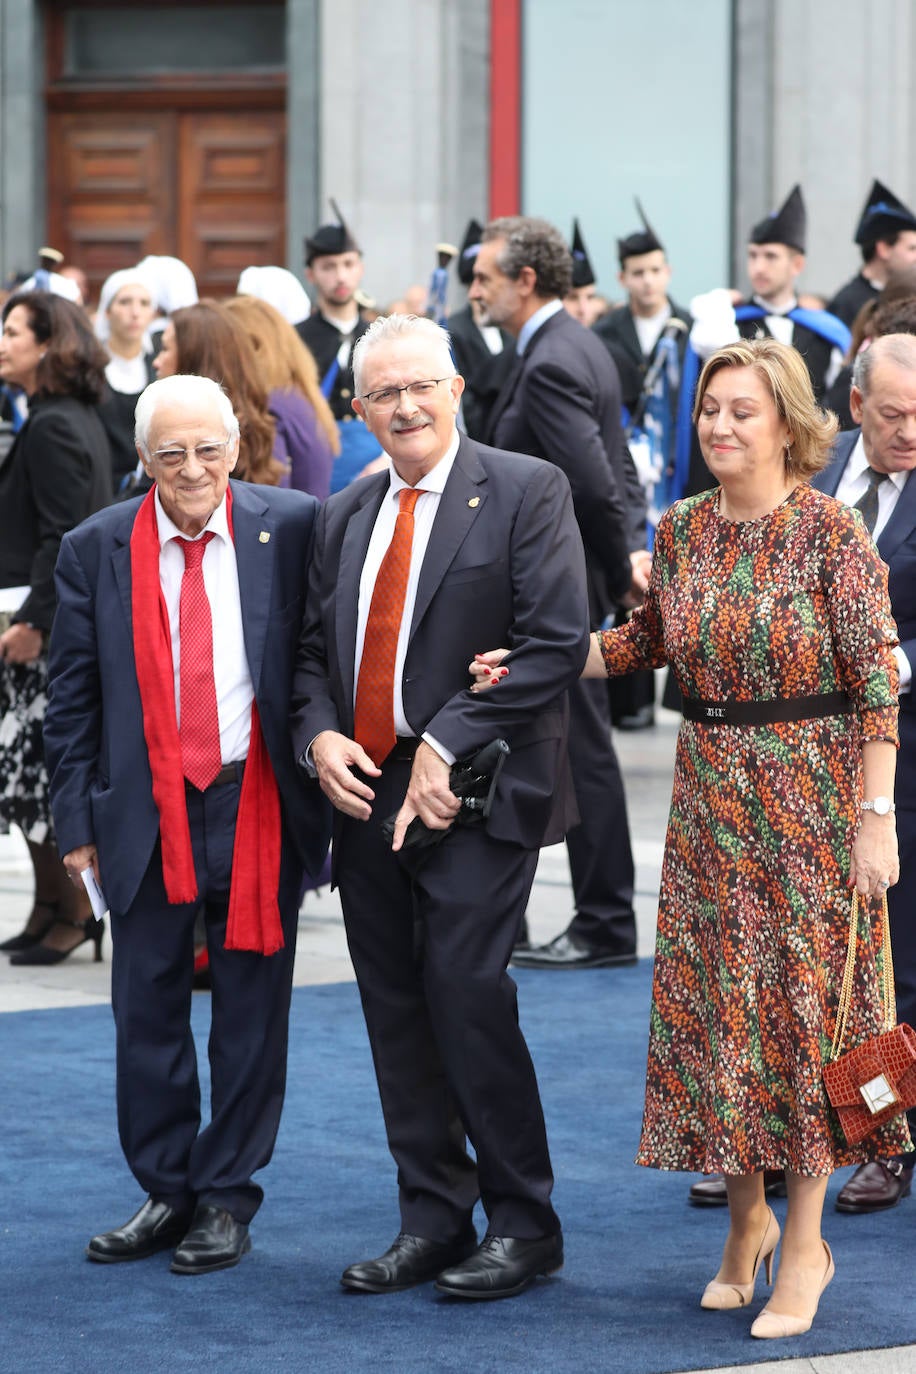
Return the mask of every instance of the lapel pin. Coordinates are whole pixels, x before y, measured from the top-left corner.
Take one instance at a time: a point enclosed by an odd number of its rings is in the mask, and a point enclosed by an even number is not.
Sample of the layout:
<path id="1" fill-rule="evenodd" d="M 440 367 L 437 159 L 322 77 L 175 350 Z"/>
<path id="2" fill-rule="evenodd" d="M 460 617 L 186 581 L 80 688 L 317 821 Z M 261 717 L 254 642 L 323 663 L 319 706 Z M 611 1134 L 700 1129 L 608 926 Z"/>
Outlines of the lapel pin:
<path id="1" fill-rule="evenodd" d="M 259 542 L 263 544 L 267 544 L 270 539 L 270 533 L 267 531 L 261 531 L 259 535 Z"/>
<path id="2" fill-rule="evenodd" d="M 467 504 L 471 508 L 476 508 L 480 502 L 480 498 L 475 496 L 475 497 L 469 499 Z"/>

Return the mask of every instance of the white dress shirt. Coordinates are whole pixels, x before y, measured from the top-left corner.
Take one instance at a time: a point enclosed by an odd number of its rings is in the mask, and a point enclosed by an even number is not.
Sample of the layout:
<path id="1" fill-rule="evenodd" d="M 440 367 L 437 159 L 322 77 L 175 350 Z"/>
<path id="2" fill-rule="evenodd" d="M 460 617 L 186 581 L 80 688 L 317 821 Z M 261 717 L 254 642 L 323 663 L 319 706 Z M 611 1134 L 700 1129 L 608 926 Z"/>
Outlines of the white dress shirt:
<path id="1" fill-rule="evenodd" d="M 208 531 L 214 534 L 205 551 L 202 562 L 205 589 L 210 603 L 213 634 L 214 673 L 218 711 L 221 755 L 223 764 L 246 758 L 248 753 L 253 688 L 245 650 L 236 556 L 229 530 L 224 497 L 198 538 Z M 185 537 L 163 510 L 158 490 L 154 498 L 160 544 L 160 582 L 168 613 L 171 637 L 176 712 L 180 726 L 180 648 L 179 625 L 180 593 L 185 564 L 183 551 L 175 541 Z"/>
<path id="2" fill-rule="evenodd" d="M 870 486 L 868 476 L 869 466 L 861 433 L 843 470 L 836 492 L 836 498 L 848 505 L 855 506 Z M 878 512 L 872 536 L 876 541 L 889 521 L 910 473 L 903 471 L 888 474 L 888 479 L 877 486 Z M 894 651 L 900 676 L 899 693 L 910 691 L 912 676 L 912 668 L 904 651 L 898 645 Z"/>
<path id="3" fill-rule="evenodd" d="M 664 307 L 654 315 L 647 317 L 636 316 L 631 310 L 634 325 L 641 351 L 644 357 L 649 357 L 652 353 L 665 326 L 671 317 L 672 313 L 670 302 L 666 302 Z"/>
<path id="4" fill-rule="evenodd" d="M 402 683 L 404 665 L 422 565 L 443 491 L 452 469 L 459 443 L 457 430 L 445 455 L 417 484 L 422 492 L 414 509 L 414 530 L 408 579 L 395 659 L 393 708 L 395 733 L 399 736 L 411 736 L 414 732 L 404 713 Z M 400 492 L 408 485 L 391 466 L 389 488 L 384 497 L 372 531 L 360 579 L 354 677 L 354 704 L 372 595 L 380 566 L 392 539 L 399 510 Z M 456 760 L 454 755 L 426 734 L 422 737 L 450 764 Z"/>
<path id="5" fill-rule="evenodd" d="M 519 333 L 516 343 L 516 351 L 518 356 L 522 356 L 530 340 L 541 326 L 554 315 L 564 308 L 562 301 L 557 298 L 549 301 L 535 312 L 525 323 Z"/>

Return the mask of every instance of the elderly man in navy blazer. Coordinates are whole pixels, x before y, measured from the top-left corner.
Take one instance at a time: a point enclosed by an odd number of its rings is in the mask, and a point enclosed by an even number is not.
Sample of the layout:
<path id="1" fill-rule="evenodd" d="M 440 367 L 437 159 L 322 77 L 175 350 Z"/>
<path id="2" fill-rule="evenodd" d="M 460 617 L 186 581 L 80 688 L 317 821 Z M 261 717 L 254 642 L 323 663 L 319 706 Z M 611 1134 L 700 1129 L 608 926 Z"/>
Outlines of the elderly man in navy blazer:
<path id="1" fill-rule="evenodd" d="M 334 863 L 400 1192 L 401 1232 L 383 1256 L 348 1266 L 341 1279 L 347 1289 L 387 1293 L 436 1279 L 439 1291 L 465 1299 L 507 1298 L 563 1263 L 561 1225 L 551 1204 L 552 1174 L 535 1072 L 518 1022 L 515 986 L 506 971 L 533 880 L 540 844 L 560 840 L 571 817 L 572 797 L 565 775 L 566 687 L 577 679 L 586 655 L 588 630 L 584 559 L 567 480 L 552 464 L 485 447 L 459 434 L 455 421 L 463 386 L 452 361 L 446 333 L 431 321 L 393 315 L 375 321 L 355 347 L 356 408 L 391 459 L 391 470 L 361 480 L 329 500 L 320 515 L 296 685 L 295 747 L 314 769 L 335 808 Z M 489 819 L 476 826 L 457 823 L 458 800 L 449 787 L 450 765 L 501 737 L 512 749 L 498 778 Z M 476 695 L 470 690 L 469 663 L 491 643 L 509 644 L 511 671 L 499 693 Z M 416 820 L 443 837 L 437 846 L 421 849 L 403 843 L 408 825 Z M 471 1218 L 479 1196 L 487 1215 L 487 1234 L 479 1247 Z M 384 838 L 381 822 L 397 814 L 392 846 Z"/>
<path id="2" fill-rule="evenodd" d="M 73 882 L 91 866 L 111 907 L 112 1003 L 116 1029 L 118 1122 L 122 1149 L 148 1200 L 125 1225 L 90 1240 L 88 1258 L 103 1263 L 136 1260 L 177 1245 L 171 1270 L 193 1275 L 231 1267 L 250 1246 L 248 1226 L 264 1195 L 251 1176 L 270 1160 L 285 1089 L 288 1016 L 298 907 L 304 872 L 318 873 L 328 842 L 326 802 L 295 766 L 289 734 L 290 692 L 317 502 L 307 495 L 228 481 L 238 456 L 239 426 L 228 396 L 210 379 L 179 375 L 153 383 L 141 396 L 136 415 L 137 447 L 153 486 L 147 496 L 102 511 L 64 538 L 57 567 L 58 608 L 50 648 L 50 697 L 45 728 L 56 836 Z M 195 918 L 205 919 L 212 977 L 211 1115 L 202 1128 L 195 1048 L 190 1026 Z"/>
<path id="3" fill-rule="evenodd" d="M 840 434 L 835 443 L 833 462 L 812 481 L 815 486 L 860 509 L 889 572 L 889 593 L 900 640 L 896 653 L 900 675 L 899 719 L 900 745 L 896 778 L 896 813 L 901 871 L 899 883 L 888 891 L 899 1020 L 916 1025 L 916 705 L 912 677 L 916 664 L 916 477 L 912 476 L 916 463 L 916 337 L 902 334 L 882 336 L 856 357 L 849 405 L 858 429 Z M 894 1205 L 911 1192 L 913 1155 L 861 1165 L 837 1196 L 836 1208 L 848 1212 L 870 1212 Z M 910 1130 L 916 1135 L 916 1111 L 909 1112 Z M 889 812 L 886 824 L 894 824 L 894 813 Z"/>

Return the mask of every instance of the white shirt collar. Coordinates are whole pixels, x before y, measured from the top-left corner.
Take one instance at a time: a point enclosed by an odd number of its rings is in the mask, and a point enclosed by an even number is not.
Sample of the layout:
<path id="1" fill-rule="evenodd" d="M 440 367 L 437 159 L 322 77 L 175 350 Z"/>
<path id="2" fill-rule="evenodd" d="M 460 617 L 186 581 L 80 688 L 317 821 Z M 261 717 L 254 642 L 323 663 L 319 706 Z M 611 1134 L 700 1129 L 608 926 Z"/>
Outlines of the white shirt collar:
<path id="1" fill-rule="evenodd" d="M 764 310 L 768 316 L 784 316 L 797 307 L 798 303 L 797 297 L 793 297 L 790 303 L 784 306 L 778 308 L 771 305 L 763 298 L 755 294 L 752 299 L 754 303 Z"/>
<path id="2" fill-rule="evenodd" d="M 451 443 L 442 458 L 417 484 L 424 492 L 442 493 L 455 460 L 460 440 L 460 434 L 456 428 Z M 390 470 L 390 478 L 389 497 L 399 496 L 400 490 L 410 485 L 397 473 L 392 462 Z"/>
<path id="3" fill-rule="evenodd" d="M 526 322 L 520 331 L 517 339 L 516 348 L 517 355 L 521 356 L 533 336 L 542 325 L 551 317 L 564 308 L 562 302 L 559 298 L 555 298 L 538 309 Z"/>
<path id="4" fill-rule="evenodd" d="M 162 547 L 170 540 L 178 538 L 188 539 L 192 537 L 185 534 L 178 528 L 164 510 L 157 485 L 154 499 L 160 547 Z M 220 538 L 227 544 L 231 544 L 226 505 L 225 493 L 220 503 L 210 516 L 203 530 L 192 539 L 199 539 L 207 530 Z"/>

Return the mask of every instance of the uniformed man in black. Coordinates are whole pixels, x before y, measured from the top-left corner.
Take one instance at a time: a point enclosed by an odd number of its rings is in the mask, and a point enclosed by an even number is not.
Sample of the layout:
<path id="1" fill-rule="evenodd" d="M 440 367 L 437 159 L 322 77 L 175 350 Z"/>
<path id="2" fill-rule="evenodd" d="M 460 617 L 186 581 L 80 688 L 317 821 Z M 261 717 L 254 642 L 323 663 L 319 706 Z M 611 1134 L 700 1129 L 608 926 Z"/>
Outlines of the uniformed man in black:
<path id="1" fill-rule="evenodd" d="M 826 308 L 851 327 L 862 306 L 878 297 L 891 275 L 916 266 L 916 215 L 876 178 L 873 183 L 858 223 L 854 240 L 861 250 L 863 264 L 859 272 L 837 292 Z"/>
<path id="2" fill-rule="evenodd" d="M 332 199 L 337 222 L 320 226 L 305 242 L 306 278 L 316 294 L 315 308 L 308 318 L 295 327 L 316 360 L 323 393 L 328 401 L 340 431 L 341 449 L 332 473 L 331 493 L 341 490 L 381 454 L 381 448 L 361 420 L 353 413 L 354 383 L 351 363 L 354 344 L 369 326 L 362 317 L 356 296 L 363 277 L 363 259 L 361 250 Z"/>

